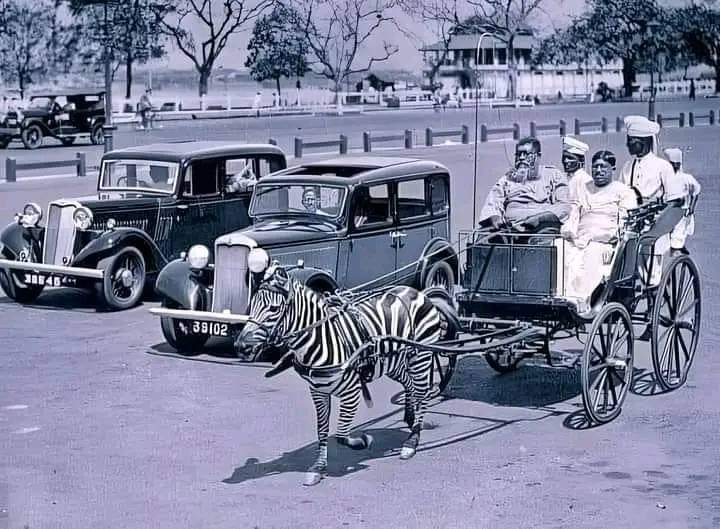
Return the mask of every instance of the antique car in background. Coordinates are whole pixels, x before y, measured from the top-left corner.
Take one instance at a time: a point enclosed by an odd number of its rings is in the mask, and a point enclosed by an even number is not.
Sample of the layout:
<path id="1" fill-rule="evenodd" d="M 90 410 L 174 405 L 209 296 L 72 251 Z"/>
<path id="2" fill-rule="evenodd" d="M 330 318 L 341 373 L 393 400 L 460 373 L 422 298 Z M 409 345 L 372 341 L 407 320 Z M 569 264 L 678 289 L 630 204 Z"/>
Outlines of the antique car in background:
<path id="1" fill-rule="evenodd" d="M 13 139 L 20 138 L 20 129 L 21 115 L 20 110 L 23 109 L 25 104 L 19 91 L 15 90 L 9 90 L 2 94 L 0 101 L 0 149 L 6 148 Z"/>
<path id="2" fill-rule="evenodd" d="M 422 288 L 435 285 L 449 288 L 456 283 L 458 268 L 457 256 L 448 239 L 450 231 L 450 179 L 448 169 L 435 162 L 401 158 L 346 157 L 292 167 L 263 179 L 255 188 L 250 210 L 254 223 L 252 227 L 222 236 L 215 241 L 214 252 L 202 245 L 193 245 L 184 258 L 171 262 L 159 274 L 156 287 L 164 306 L 150 311 L 161 317 L 161 327 L 168 344 L 180 351 L 191 351 L 202 346 L 210 336 L 230 337 L 239 329 L 248 310 L 253 281 L 251 272 L 255 266 L 272 260 L 292 265 L 302 262 L 292 273 L 312 288 L 326 292 L 360 286 L 367 288 L 400 283 Z M 208 261 L 214 253 L 214 265 Z"/>
<path id="3" fill-rule="evenodd" d="M 248 210 L 252 189 L 257 179 L 287 166 L 283 151 L 272 145 L 223 142 L 179 142 L 128 148 L 109 152 L 102 159 L 96 195 L 52 201 L 48 206 L 45 225 L 41 226 L 44 210 L 35 203 L 27 203 L 14 222 L 0 232 L 0 285 L 9 297 L 21 303 L 29 303 L 35 300 L 46 286 L 67 286 L 96 289 L 105 306 L 115 310 L 129 308 L 139 301 L 146 284 L 152 281 L 163 266 L 199 240 L 210 245 L 219 235 L 250 225 Z"/>
<path id="4" fill-rule="evenodd" d="M 84 90 L 51 94 L 35 94 L 31 96 L 29 106 L 22 113 L 20 137 L 25 147 L 29 149 L 35 149 L 41 146 L 45 137 L 55 138 L 66 146 L 74 143 L 76 139 L 88 139 L 94 144 L 98 145 L 104 142 L 103 128 L 105 121 L 104 98 L 104 91 L 92 90 Z"/>

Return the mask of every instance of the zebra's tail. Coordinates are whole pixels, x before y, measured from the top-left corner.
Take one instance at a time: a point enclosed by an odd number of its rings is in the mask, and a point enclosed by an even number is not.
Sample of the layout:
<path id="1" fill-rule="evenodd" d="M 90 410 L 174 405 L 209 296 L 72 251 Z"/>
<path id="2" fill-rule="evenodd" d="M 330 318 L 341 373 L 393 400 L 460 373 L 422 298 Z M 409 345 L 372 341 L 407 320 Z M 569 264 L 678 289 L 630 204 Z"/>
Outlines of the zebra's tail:
<path id="1" fill-rule="evenodd" d="M 443 331 L 441 339 L 446 340 L 454 340 L 461 329 L 461 324 L 455 306 L 454 300 L 450 294 L 443 287 L 431 287 L 421 291 L 435 307 L 439 312 L 441 316 L 441 323 Z"/>

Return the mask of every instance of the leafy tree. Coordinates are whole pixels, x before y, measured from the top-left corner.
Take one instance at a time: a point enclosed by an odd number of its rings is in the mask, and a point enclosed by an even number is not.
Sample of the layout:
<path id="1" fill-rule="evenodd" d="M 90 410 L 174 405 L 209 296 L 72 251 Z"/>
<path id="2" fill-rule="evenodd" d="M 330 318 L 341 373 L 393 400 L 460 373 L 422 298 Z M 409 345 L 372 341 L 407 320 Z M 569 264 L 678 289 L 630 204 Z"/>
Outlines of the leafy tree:
<path id="1" fill-rule="evenodd" d="M 720 12 L 715 7 L 715 2 L 706 4 L 697 4 L 678 9 L 677 13 L 681 28 L 682 36 L 688 47 L 690 55 L 696 60 L 713 68 L 715 75 L 715 92 L 720 94 Z"/>
<path id="2" fill-rule="evenodd" d="M 244 65 L 250 68 L 250 74 L 256 81 L 261 82 L 268 79 L 275 79 L 279 96 L 281 90 L 280 83 L 280 77 L 302 76 L 309 70 L 308 63 L 306 56 L 308 51 L 307 41 L 298 29 L 298 13 L 289 6 L 277 5 L 269 15 L 261 17 L 256 21 L 251 38 L 246 48 L 251 52 Z"/>
<path id="3" fill-rule="evenodd" d="M 343 83 L 352 75 L 369 71 L 373 64 L 384 61 L 397 52 L 399 47 L 387 41 L 383 41 L 383 52 L 372 55 L 359 64 L 359 53 L 367 44 L 369 39 L 376 33 L 385 33 L 390 26 L 400 30 L 395 18 L 389 13 L 400 4 L 397 0 L 295 0 L 295 6 L 297 10 L 308 48 L 312 54 L 311 65 L 318 74 L 332 81 L 336 91 L 340 91 Z"/>
<path id="4" fill-rule="evenodd" d="M 208 83 L 213 69 L 219 57 L 227 46 L 228 40 L 231 36 L 243 30 L 245 25 L 259 16 L 275 2 L 273 0 L 166 0 L 162 10 L 158 11 L 157 19 L 162 31 L 171 38 L 177 47 L 192 63 L 199 75 L 199 95 L 205 95 L 208 91 Z M 198 28 L 195 33 L 190 33 L 189 27 Z"/>
<path id="5" fill-rule="evenodd" d="M 639 71 L 657 71 L 659 65 L 657 61 L 659 53 L 671 58 L 677 55 L 677 41 L 671 12 L 661 8 L 655 0 L 589 0 L 589 11 L 574 19 L 567 28 L 556 33 L 543 41 L 536 52 L 534 59 L 536 63 L 604 63 L 616 60 L 622 60 L 623 87 L 626 96 L 632 95 L 632 85 Z"/>
<path id="6" fill-rule="evenodd" d="M 99 65 L 103 58 L 103 49 L 107 38 L 112 55 L 113 75 L 121 65 L 125 67 L 126 83 L 126 99 L 130 99 L 133 80 L 133 66 L 137 63 L 145 63 L 148 59 L 162 57 L 165 53 L 163 37 L 159 30 L 160 15 L 167 12 L 166 3 L 155 0 L 70 0 L 71 8 L 83 30 L 83 54 L 86 61 L 94 62 Z"/>
<path id="7" fill-rule="evenodd" d="M 0 68 L 4 82 L 15 82 L 23 98 L 27 86 L 41 79 L 47 72 L 50 65 L 47 58 L 47 50 L 50 39 L 50 31 L 55 13 L 53 4 L 47 0 L 6 0 L 2 6 L 0 41 Z"/>

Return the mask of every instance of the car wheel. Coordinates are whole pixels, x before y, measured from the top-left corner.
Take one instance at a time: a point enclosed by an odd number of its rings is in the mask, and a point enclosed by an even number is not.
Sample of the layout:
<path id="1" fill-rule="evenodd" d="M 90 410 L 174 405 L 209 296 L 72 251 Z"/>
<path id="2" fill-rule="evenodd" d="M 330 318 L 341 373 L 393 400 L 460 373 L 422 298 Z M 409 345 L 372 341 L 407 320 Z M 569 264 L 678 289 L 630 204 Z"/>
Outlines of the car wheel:
<path id="1" fill-rule="evenodd" d="M 161 330 L 168 344 L 179 353 L 184 354 L 197 354 L 207 341 L 209 337 L 203 334 L 191 334 L 189 331 L 189 322 L 166 317 L 161 317 Z M 164 299 L 160 305 L 164 308 L 178 308 L 178 306 Z"/>
<path id="2" fill-rule="evenodd" d="M 21 139 L 24 145 L 28 149 L 36 149 L 42 145 L 43 139 L 43 133 L 41 128 L 38 124 L 33 124 L 22 130 L 21 135 Z"/>
<path id="3" fill-rule="evenodd" d="M 97 124 L 92 128 L 91 135 L 91 143 L 95 145 L 99 145 L 104 143 L 104 133 L 102 128 L 102 124 Z"/>
<path id="4" fill-rule="evenodd" d="M 44 285 L 30 285 L 26 284 L 23 278 L 22 272 L 15 272 L 4 269 L 0 269 L 0 285 L 7 296 L 16 302 L 25 304 L 34 302 L 44 289 Z M 20 260 L 34 262 L 39 262 L 35 250 L 27 249 L 29 257 Z"/>
<path id="5" fill-rule="evenodd" d="M 450 264 L 443 260 L 436 261 L 430 266 L 425 275 L 422 286 L 422 290 L 432 287 L 439 287 L 451 293 L 455 283 L 455 274 Z"/>
<path id="6" fill-rule="evenodd" d="M 63 146 L 68 146 L 72 145 L 75 141 L 75 138 L 73 137 L 70 137 L 66 138 L 61 138 L 61 143 L 62 141 Z"/>
<path id="7" fill-rule="evenodd" d="M 99 297 L 110 310 L 122 310 L 130 308 L 139 302 L 145 286 L 145 261 L 140 251 L 133 247 L 126 247 L 113 256 L 101 260 L 98 264 L 98 268 L 105 271 L 103 279 L 97 286 Z"/>

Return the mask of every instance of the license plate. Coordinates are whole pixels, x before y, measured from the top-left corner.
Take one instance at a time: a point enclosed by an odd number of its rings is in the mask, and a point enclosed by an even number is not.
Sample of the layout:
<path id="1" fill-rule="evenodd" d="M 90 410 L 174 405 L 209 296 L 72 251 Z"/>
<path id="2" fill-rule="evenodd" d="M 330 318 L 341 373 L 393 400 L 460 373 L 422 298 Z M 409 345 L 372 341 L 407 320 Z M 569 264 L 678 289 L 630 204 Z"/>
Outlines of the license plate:
<path id="1" fill-rule="evenodd" d="M 225 337 L 229 337 L 229 324 L 225 323 L 201 321 L 192 321 L 190 327 L 191 334 L 197 334 L 214 336 Z"/>
<path id="2" fill-rule="evenodd" d="M 40 285 L 54 287 L 58 287 L 62 285 L 62 277 L 53 275 L 48 275 L 36 273 L 25 273 L 25 283 L 32 285 Z"/>

